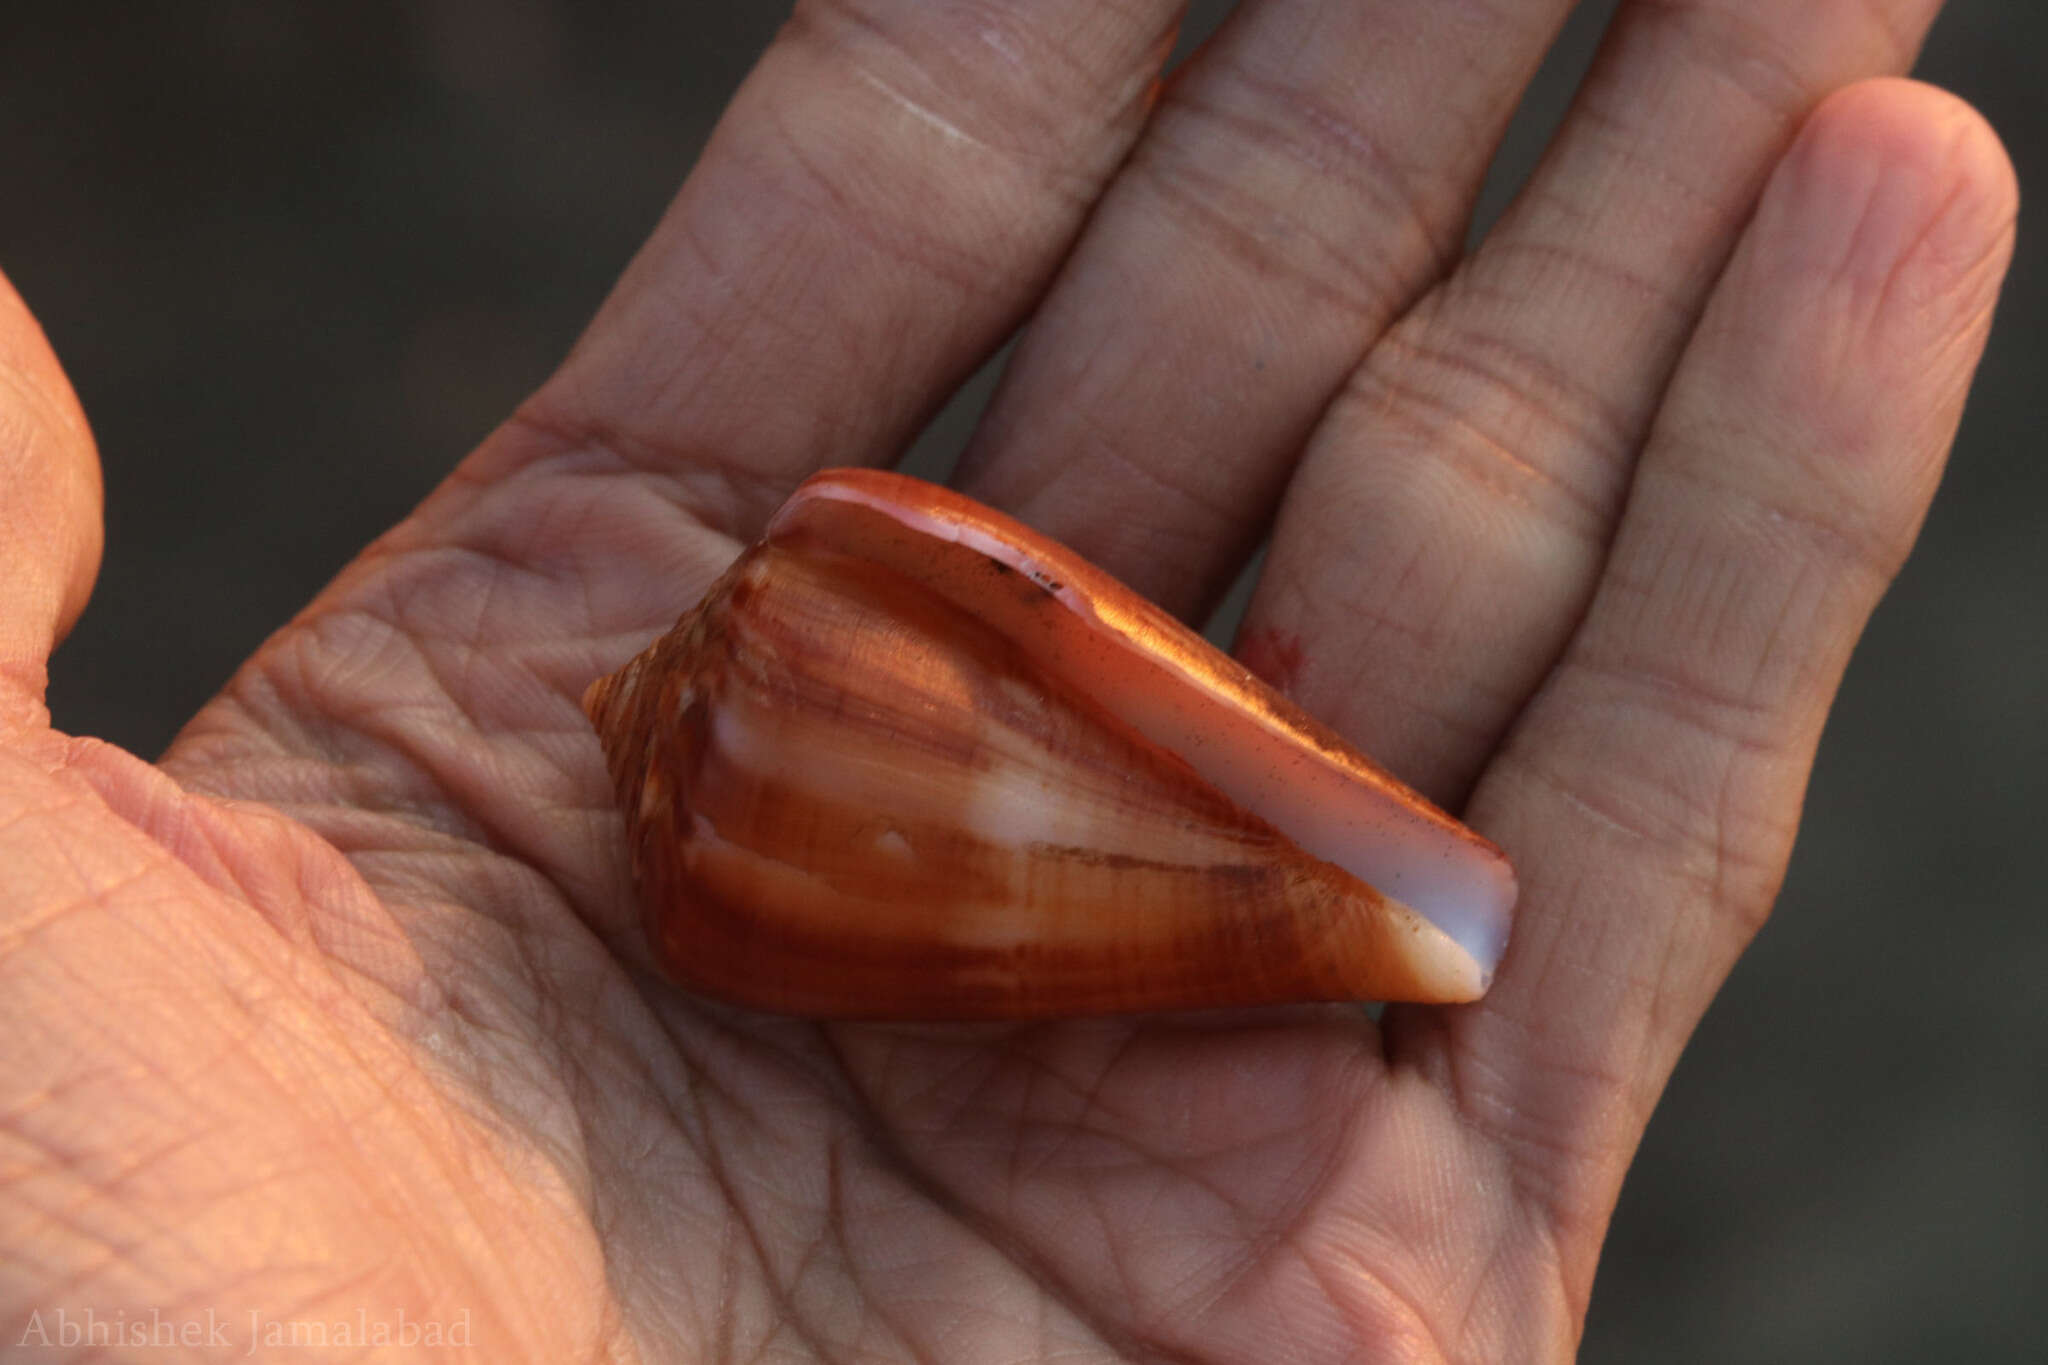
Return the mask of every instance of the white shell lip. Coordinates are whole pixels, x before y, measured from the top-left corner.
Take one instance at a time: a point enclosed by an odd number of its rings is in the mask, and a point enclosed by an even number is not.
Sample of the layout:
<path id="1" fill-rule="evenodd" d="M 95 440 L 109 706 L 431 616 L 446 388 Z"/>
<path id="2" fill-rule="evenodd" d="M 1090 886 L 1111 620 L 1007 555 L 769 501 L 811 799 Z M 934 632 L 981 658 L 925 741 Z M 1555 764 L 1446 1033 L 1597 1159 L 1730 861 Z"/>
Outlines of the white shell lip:
<path id="1" fill-rule="evenodd" d="M 1020 642 L 1053 672 L 1087 677 L 1090 694 L 1152 742 L 1179 755 L 1223 794 L 1273 825 L 1313 856 L 1343 868 L 1440 930 L 1463 957 L 1464 992 L 1474 999 L 1487 988 L 1506 946 L 1518 885 L 1505 854 L 1342 742 L 1245 668 L 1120 583 L 1056 543 L 1042 540 L 1037 550 L 1007 532 L 1008 520 L 961 497 L 901 475 L 868 470 L 831 470 L 808 479 L 770 520 L 769 541 L 797 534 L 817 503 L 838 502 L 864 507 L 923 537 L 966 547 L 1028 578 L 1084 628 L 1081 632 L 1050 627 Z M 926 585 L 946 592 L 943 573 Z"/>

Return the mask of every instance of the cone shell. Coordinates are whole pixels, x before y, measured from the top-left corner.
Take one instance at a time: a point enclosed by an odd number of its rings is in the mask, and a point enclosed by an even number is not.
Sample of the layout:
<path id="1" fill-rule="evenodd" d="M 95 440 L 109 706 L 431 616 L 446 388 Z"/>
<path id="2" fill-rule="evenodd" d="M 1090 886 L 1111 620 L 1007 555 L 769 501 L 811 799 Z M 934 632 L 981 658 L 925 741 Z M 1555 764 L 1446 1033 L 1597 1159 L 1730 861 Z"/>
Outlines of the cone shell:
<path id="1" fill-rule="evenodd" d="M 892 473 L 838 469 L 809 479 L 677 628 L 584 697 L 617 789 L 651 937 L 664 968 L 689 989 L 768 1011 L 836 1018 L 1023 1018 L 1334 1000 L 1466 1001 L 1482 994 L 1504 943 L 1515 880 L 1502 853 L 1391 777 L 1188 629 L 1055 542 L 952 491 Z"/>

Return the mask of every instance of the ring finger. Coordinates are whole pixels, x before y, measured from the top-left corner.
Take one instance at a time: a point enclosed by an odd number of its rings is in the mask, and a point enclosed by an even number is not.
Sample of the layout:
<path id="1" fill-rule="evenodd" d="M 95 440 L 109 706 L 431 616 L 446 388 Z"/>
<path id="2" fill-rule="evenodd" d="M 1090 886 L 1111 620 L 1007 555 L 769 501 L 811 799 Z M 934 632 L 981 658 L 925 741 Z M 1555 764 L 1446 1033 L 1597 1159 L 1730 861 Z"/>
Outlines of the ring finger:
<path id="1" fill-rule="evenodd" d="M 1294 483 L 1240 644 L 1245 657 L 1425 791 L 1454 805 L 1577 623 L 1603 560 L 1638 451 L 1671 372 L 1766 177 L 1808 112 L 1831 90 L 1867 76 L 1905 69 L 1939 6 L 1936 0 L 1841 0 L 1789 6 L 1769 0 L 1634 0 L 1623 7 L 1562 131 L 1529 187 L 1475 255 L 1395 326 L 1359 369 L 1317 433 Z"/>

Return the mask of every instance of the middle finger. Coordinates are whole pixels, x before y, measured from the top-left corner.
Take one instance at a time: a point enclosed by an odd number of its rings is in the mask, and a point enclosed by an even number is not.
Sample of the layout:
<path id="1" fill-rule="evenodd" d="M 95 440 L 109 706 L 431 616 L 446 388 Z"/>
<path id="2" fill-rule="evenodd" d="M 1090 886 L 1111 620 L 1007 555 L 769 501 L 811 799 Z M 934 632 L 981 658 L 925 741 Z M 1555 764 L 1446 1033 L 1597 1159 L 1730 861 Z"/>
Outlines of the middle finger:
<path id="1" fill-rule="evenodd" d="M 1212 604 L 1265 524 L 1309 428 L 1338 385 L 1382 331 L 1457 255 L 1472 201 L 1503 127 L 1563 17 L 1570 0 L 1467 0 L 1419 5 L 1407 0 L 1266 0 L 1244 6 L 1171 83 L 1144 138 L 1107 196 L 1017 353 L 961 470 L 963 486 L 1075 546 L 1175 613 L 1195 616 Z"/>

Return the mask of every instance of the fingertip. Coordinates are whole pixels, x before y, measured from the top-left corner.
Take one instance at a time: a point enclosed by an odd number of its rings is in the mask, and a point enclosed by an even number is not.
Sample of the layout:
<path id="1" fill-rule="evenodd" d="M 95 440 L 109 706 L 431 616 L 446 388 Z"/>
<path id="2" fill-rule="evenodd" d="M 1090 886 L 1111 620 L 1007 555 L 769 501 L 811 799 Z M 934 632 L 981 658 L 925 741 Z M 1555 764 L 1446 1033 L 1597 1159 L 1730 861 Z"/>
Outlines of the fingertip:
<path id="1" fill-rule="evenodd" d="M 1718 390 L 1740 397 L 1736 410 L 1806 435 L 1809 452 L 1841 467 L 1851 486 L 1898 507 L 1920 507 L 1937 479 L 1980 356 L 2012 250 L 2018 195 L 2013 167 L 1997 135 L 1968 103 L 1925 83 L 1888 78 L 1862 82 L 1835 93 L 1815 110 L 1775 172 L 1709 313 L 1699 368 Z"/>
<path id="2" fill-rule="evenodd" d="M 1997 134 L 1971 105 L 1947 91 L 1906 78 L 1861 81 L 1834 94 L 1815 109 L 1780 167 L 1758 217 L 1755 237 L 1766 267 L 1786 273 L 1794 291 L 1849 290 L 1872 310 L 1903 303 L 1968 312 L 1988 307 L 2010 253 L 2019 195 L 2015 170 Z"/>

